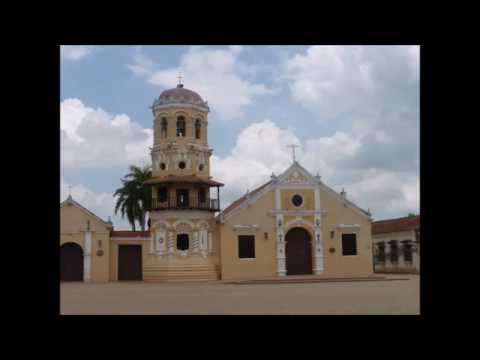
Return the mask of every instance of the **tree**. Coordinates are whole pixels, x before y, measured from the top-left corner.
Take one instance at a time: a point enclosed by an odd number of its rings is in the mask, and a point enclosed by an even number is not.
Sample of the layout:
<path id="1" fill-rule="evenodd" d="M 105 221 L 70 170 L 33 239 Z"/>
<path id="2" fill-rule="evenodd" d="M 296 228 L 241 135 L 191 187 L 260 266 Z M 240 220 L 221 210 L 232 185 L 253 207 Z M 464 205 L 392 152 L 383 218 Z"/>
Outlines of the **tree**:
<path id="1" fill-rule="evenodd" d="M 144 182 L 152 177 L 150 166 L 139 167 L 132 165 L 129 168 L 130 172 L 121 180 L 123 185 L 114 192 L 114 197 L 118 197 L 115 208 L 115 214 L 120 210 L 122 218 L 126 216 L 128 221 L 132 227 L 132 230 L 135 231 L 135 221 L 139 222 L 142 231 L 145 231 L 146 216 L 147 212 L 150 207 L 151 199 L 151 191 L 150 187 L 145 187 Z"/>

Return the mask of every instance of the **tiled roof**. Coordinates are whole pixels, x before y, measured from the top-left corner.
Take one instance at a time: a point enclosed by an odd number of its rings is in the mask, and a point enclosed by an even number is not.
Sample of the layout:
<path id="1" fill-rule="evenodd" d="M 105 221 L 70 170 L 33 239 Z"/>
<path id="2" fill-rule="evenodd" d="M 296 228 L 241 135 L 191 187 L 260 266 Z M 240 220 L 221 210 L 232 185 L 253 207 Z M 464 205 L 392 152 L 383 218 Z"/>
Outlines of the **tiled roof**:
<path id="1" fill-rule="evenodd" d="M 420 228 L 420 214 L 415 216 L 409 216 L 400 218 L 383 220 L 379 221 L 372 222 L 372 234 L 376 234 L 397 232 L 413 230 Z"/>
<path id="2" fill-rule="evenodd" d="M 210 179 L 200 178 L 195 175 L 185 176 L 181 176 L 167 175 L 169 176 L 151 178 L 143 183 L 148 184 L 171 183 L 192 183 L 205 184 L 213 186 L 224 186 L 224 184 Z"/>
<path id="3" fill-rule="evenodd" d="M 266 183 L 262 185 L 245 195 L 231 203 L 228 207 L 223 210 L 222 212 L 217 218 L 221 215 L 224 215 L 231 211 L 235 208 L 240 205 L 247 199 L 247 195 L 251 196 L 257 193 L 271 183 L 272 182 L 271 180 Z"/>
<path id="4" fill-rule="evenodd" d="M 150 231 L 111 231 L 110 235 L 112 236 L 110 237 L 133 237 L 131 238 L 140 237 L 149 237 L 150 235 Z"/>

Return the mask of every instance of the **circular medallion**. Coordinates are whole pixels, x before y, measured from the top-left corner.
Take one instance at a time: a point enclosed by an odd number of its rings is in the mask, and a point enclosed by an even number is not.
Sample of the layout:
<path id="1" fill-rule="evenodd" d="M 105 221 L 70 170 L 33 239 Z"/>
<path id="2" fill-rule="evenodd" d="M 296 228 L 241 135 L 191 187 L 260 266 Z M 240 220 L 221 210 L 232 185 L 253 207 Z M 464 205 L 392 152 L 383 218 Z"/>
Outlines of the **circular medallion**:
<path id="1" fill-rule="evenodd" d="M 102 249 L 97 250 L 97 254 L 96 252 L 97 256 L 101 257 L 102 255 L 103 257 L 104 251 Z"/>

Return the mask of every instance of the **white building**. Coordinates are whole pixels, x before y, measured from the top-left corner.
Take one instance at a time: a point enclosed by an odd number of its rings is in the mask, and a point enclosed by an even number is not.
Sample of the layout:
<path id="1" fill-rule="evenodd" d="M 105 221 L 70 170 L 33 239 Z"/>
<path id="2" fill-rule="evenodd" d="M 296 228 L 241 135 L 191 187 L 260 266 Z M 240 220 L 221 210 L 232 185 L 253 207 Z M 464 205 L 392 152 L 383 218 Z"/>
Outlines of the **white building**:
<path id="1" fill-rule="evenodd" d="M 378 221 L 372 223 L 372 231 L 374 247 L 374 264 L 375 272 L 391 273 L 395 272 L 410 273 L 420 272 L 420 215 L 413 215 L 405 217 Z"/>

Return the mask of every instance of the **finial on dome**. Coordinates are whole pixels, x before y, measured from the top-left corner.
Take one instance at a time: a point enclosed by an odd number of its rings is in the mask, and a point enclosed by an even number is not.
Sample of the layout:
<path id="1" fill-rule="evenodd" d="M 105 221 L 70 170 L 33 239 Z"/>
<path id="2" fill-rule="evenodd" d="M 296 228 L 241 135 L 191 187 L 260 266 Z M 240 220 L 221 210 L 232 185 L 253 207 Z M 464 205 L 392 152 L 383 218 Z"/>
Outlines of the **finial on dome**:
<path id="1" fill-rule="evenodd" d="M 184 77 L 180 75 L 182 74 L 179 73 L 178 77 L 177 75 L 178 81 L 177 88 L 183 88 L 183 83 L 182 85 L 181 79 Z"/>

